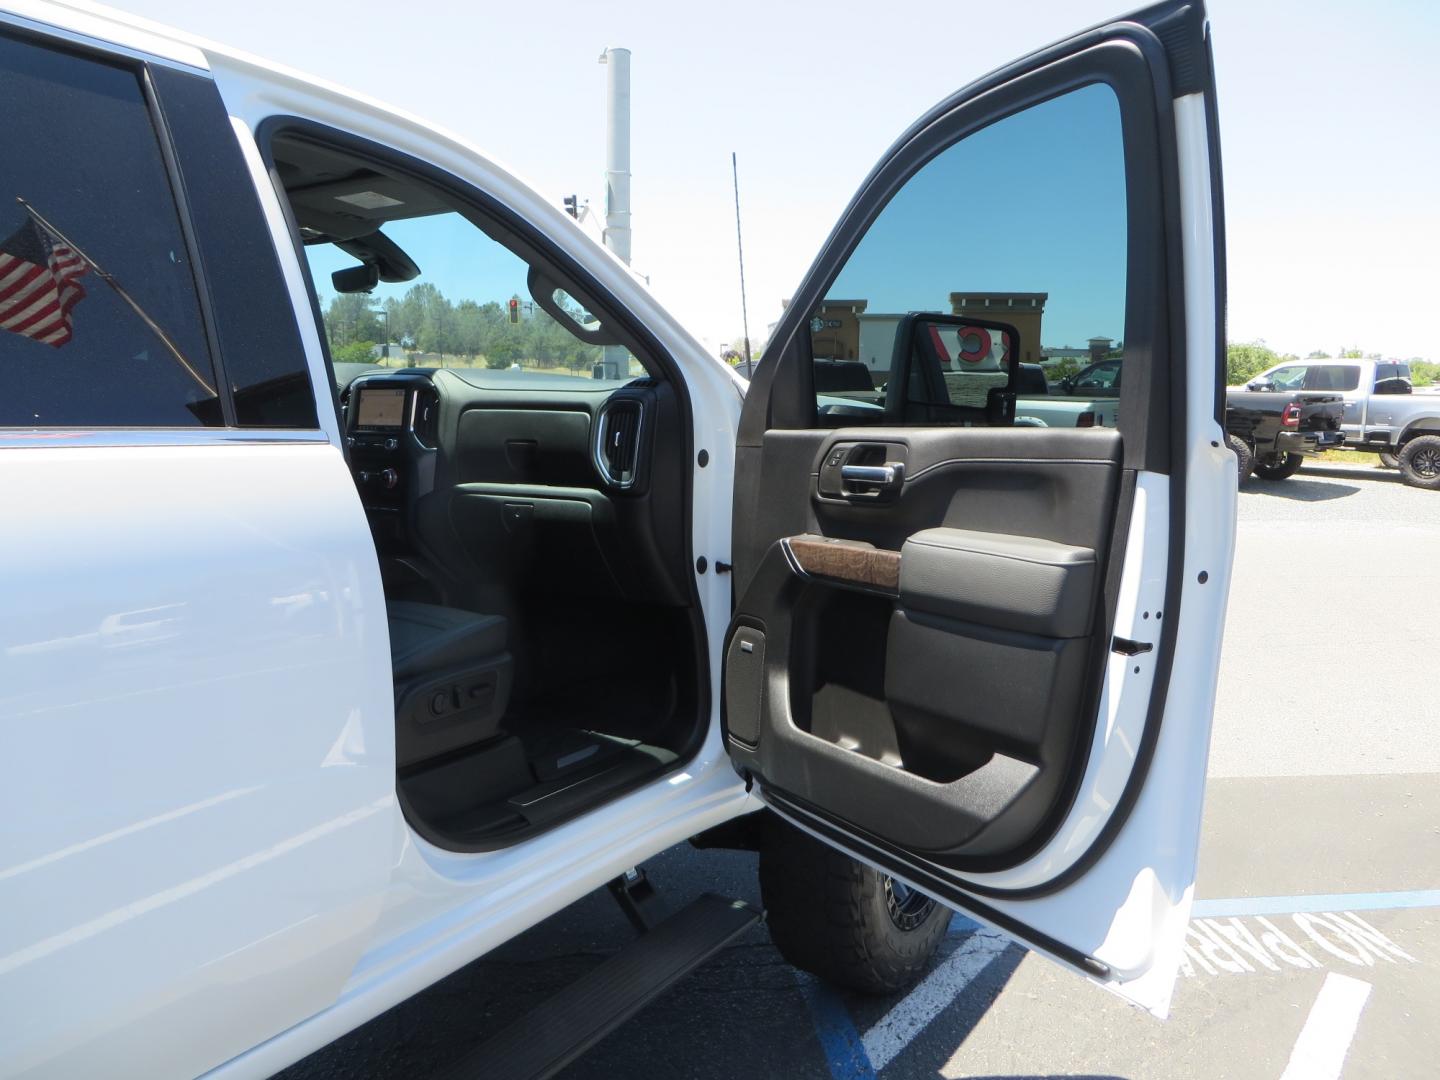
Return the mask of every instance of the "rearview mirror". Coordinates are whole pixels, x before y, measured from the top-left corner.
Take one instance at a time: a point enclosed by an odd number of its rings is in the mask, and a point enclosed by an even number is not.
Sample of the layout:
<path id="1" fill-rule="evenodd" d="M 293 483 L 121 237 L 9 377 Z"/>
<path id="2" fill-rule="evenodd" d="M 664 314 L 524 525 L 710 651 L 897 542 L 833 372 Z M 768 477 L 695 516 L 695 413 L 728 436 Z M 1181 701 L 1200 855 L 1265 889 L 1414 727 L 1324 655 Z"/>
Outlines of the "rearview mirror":
<path id="1" fill-rule="evenodd" d="M 371 263 L 363 263 L 356 266 L 338 270 L 332 273 L 332 285 L 338 294 L 369 293 L 378 284 L 380 276 L 378 267 Z"/>

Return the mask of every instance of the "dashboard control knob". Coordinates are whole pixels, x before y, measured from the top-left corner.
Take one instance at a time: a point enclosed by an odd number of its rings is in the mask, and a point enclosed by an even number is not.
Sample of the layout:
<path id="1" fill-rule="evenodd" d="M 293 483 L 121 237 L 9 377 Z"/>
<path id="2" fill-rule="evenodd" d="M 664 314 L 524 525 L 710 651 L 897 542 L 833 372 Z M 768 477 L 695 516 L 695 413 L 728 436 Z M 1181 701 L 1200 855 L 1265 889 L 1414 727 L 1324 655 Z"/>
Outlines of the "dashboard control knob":
<path id="1" fill-rule="evenodd" d="M 397 450 L 399 445 L 398 439 L 394 437 L 387 437 L 384 442 L 384 448 L 386 451 L 393 452 Z"/>
<path id="2" fill-rule="evenodd" d="M 350 435 L 345 437 L 345 444 L 348 449 L 353 449 L 357 444 L 356 436 Z"/>
<path id="3" fill-rule="evenodd" d="M 378 478 L 385 489 L 393 489 L 398 485 L 399 479 L 398 471 L 392 467 L 387 467 L 378 474 Z"/>

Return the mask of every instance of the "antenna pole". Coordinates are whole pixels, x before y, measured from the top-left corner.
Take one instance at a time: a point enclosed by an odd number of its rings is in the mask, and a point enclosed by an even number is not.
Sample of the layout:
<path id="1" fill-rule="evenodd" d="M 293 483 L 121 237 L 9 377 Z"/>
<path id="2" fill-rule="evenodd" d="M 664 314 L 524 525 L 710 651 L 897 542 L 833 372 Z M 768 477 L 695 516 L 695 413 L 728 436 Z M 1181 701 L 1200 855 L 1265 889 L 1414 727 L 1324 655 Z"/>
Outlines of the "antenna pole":
<path id="1" fill-rule="evenodd" d="M 739 261 L 739 273 L 742 310 L 742 322 L 744 337 L 744 356 L 747 378 L 753 378 L 753 363 L 751 358 L 750 341 L 748 330 L 748 308 L 746 297 L 743 257 L 743 243 L 741 227 L 740 204 L 738 190 L 738 167 L 736 153 L 732 151 L 732 177 L 734 192 L 736 213 L 737 245 Z"/>

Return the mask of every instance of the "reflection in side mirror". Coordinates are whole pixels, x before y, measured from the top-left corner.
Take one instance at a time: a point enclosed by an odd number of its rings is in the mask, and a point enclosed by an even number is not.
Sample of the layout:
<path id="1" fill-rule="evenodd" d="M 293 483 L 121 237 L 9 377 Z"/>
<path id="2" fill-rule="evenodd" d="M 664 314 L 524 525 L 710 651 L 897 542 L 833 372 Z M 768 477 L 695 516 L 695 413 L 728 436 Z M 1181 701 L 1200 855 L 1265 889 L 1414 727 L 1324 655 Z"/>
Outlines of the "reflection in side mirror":
<path id="1" fill-rule="evenodd" d="M 899 391 L 893 399 L 887 393 L 884 407 L 894 422 L 919 423 L 961 423 L 988 426 L 1007 426 L 1013 423 L 1015 398 L 1021 375 L 1019 334 L 1013 325 L 962 315 L 929 312 L 908 314 L 898 321 L 888 383 Z"/>

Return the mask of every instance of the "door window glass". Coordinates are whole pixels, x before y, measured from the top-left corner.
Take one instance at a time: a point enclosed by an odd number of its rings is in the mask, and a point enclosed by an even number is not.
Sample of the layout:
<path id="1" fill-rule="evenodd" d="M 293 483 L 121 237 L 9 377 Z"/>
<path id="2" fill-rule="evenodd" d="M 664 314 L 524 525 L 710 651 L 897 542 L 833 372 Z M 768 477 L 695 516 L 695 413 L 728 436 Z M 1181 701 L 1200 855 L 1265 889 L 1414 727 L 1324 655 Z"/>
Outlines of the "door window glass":
<path id="1" fill-rule="evenodd" d="M 1359 367 L 1355 365 L 1310 365 L 1304 383 L 1304 390 L 1351 392 L 1359 387 Z"/>
<path id="2" fill-rule="evenodd" d="M 0 194 L 0 394 L 0 427 L 191 427 L 223 424 L 190 261 L 155 130 L 136 74 L 130 70 L 0 36 L 0 145 L 4 145 L 6 186 Z"/>
<path id="3" fill-rule="evenodd" d="M 1305 384 L 1308 369 L 1304 366 L 1293 365 L 1277 369 L 1265 378 L 1273 384 L 1276 390 L 1283 391 L 1299 391 Z"/>
<path id="4" fill-rule="evenodd" d="M 1073 91 L 991 124 L 940 153 L 908 180 L 881 212 L 809 318 L 818 412 L 821 423 L 1008 424 L 1006 411 L 993 407 L 996 393 L 1017 394 L 1015 418 L 1031 418 L 1027 426 L 1074 425 L 1081 411 L 1057 395 L 1082 393 L 1080 386 L 1060 387 L 1090 365 L 1110 361 L 1094 372 L 1098 390 L 1117 395 L 1124 352 L 1127 258 L 1127 203 L 1119 102 L 1110 87 L 1098 83 Z"/>
<path id="5" fill-rule="evenodd" d="M 1409 365 L 1397 363 L 1377 363 L 1373 394 L 1408 394 L 1412 392 L 1412 385 L 1409 375 Z"/>

